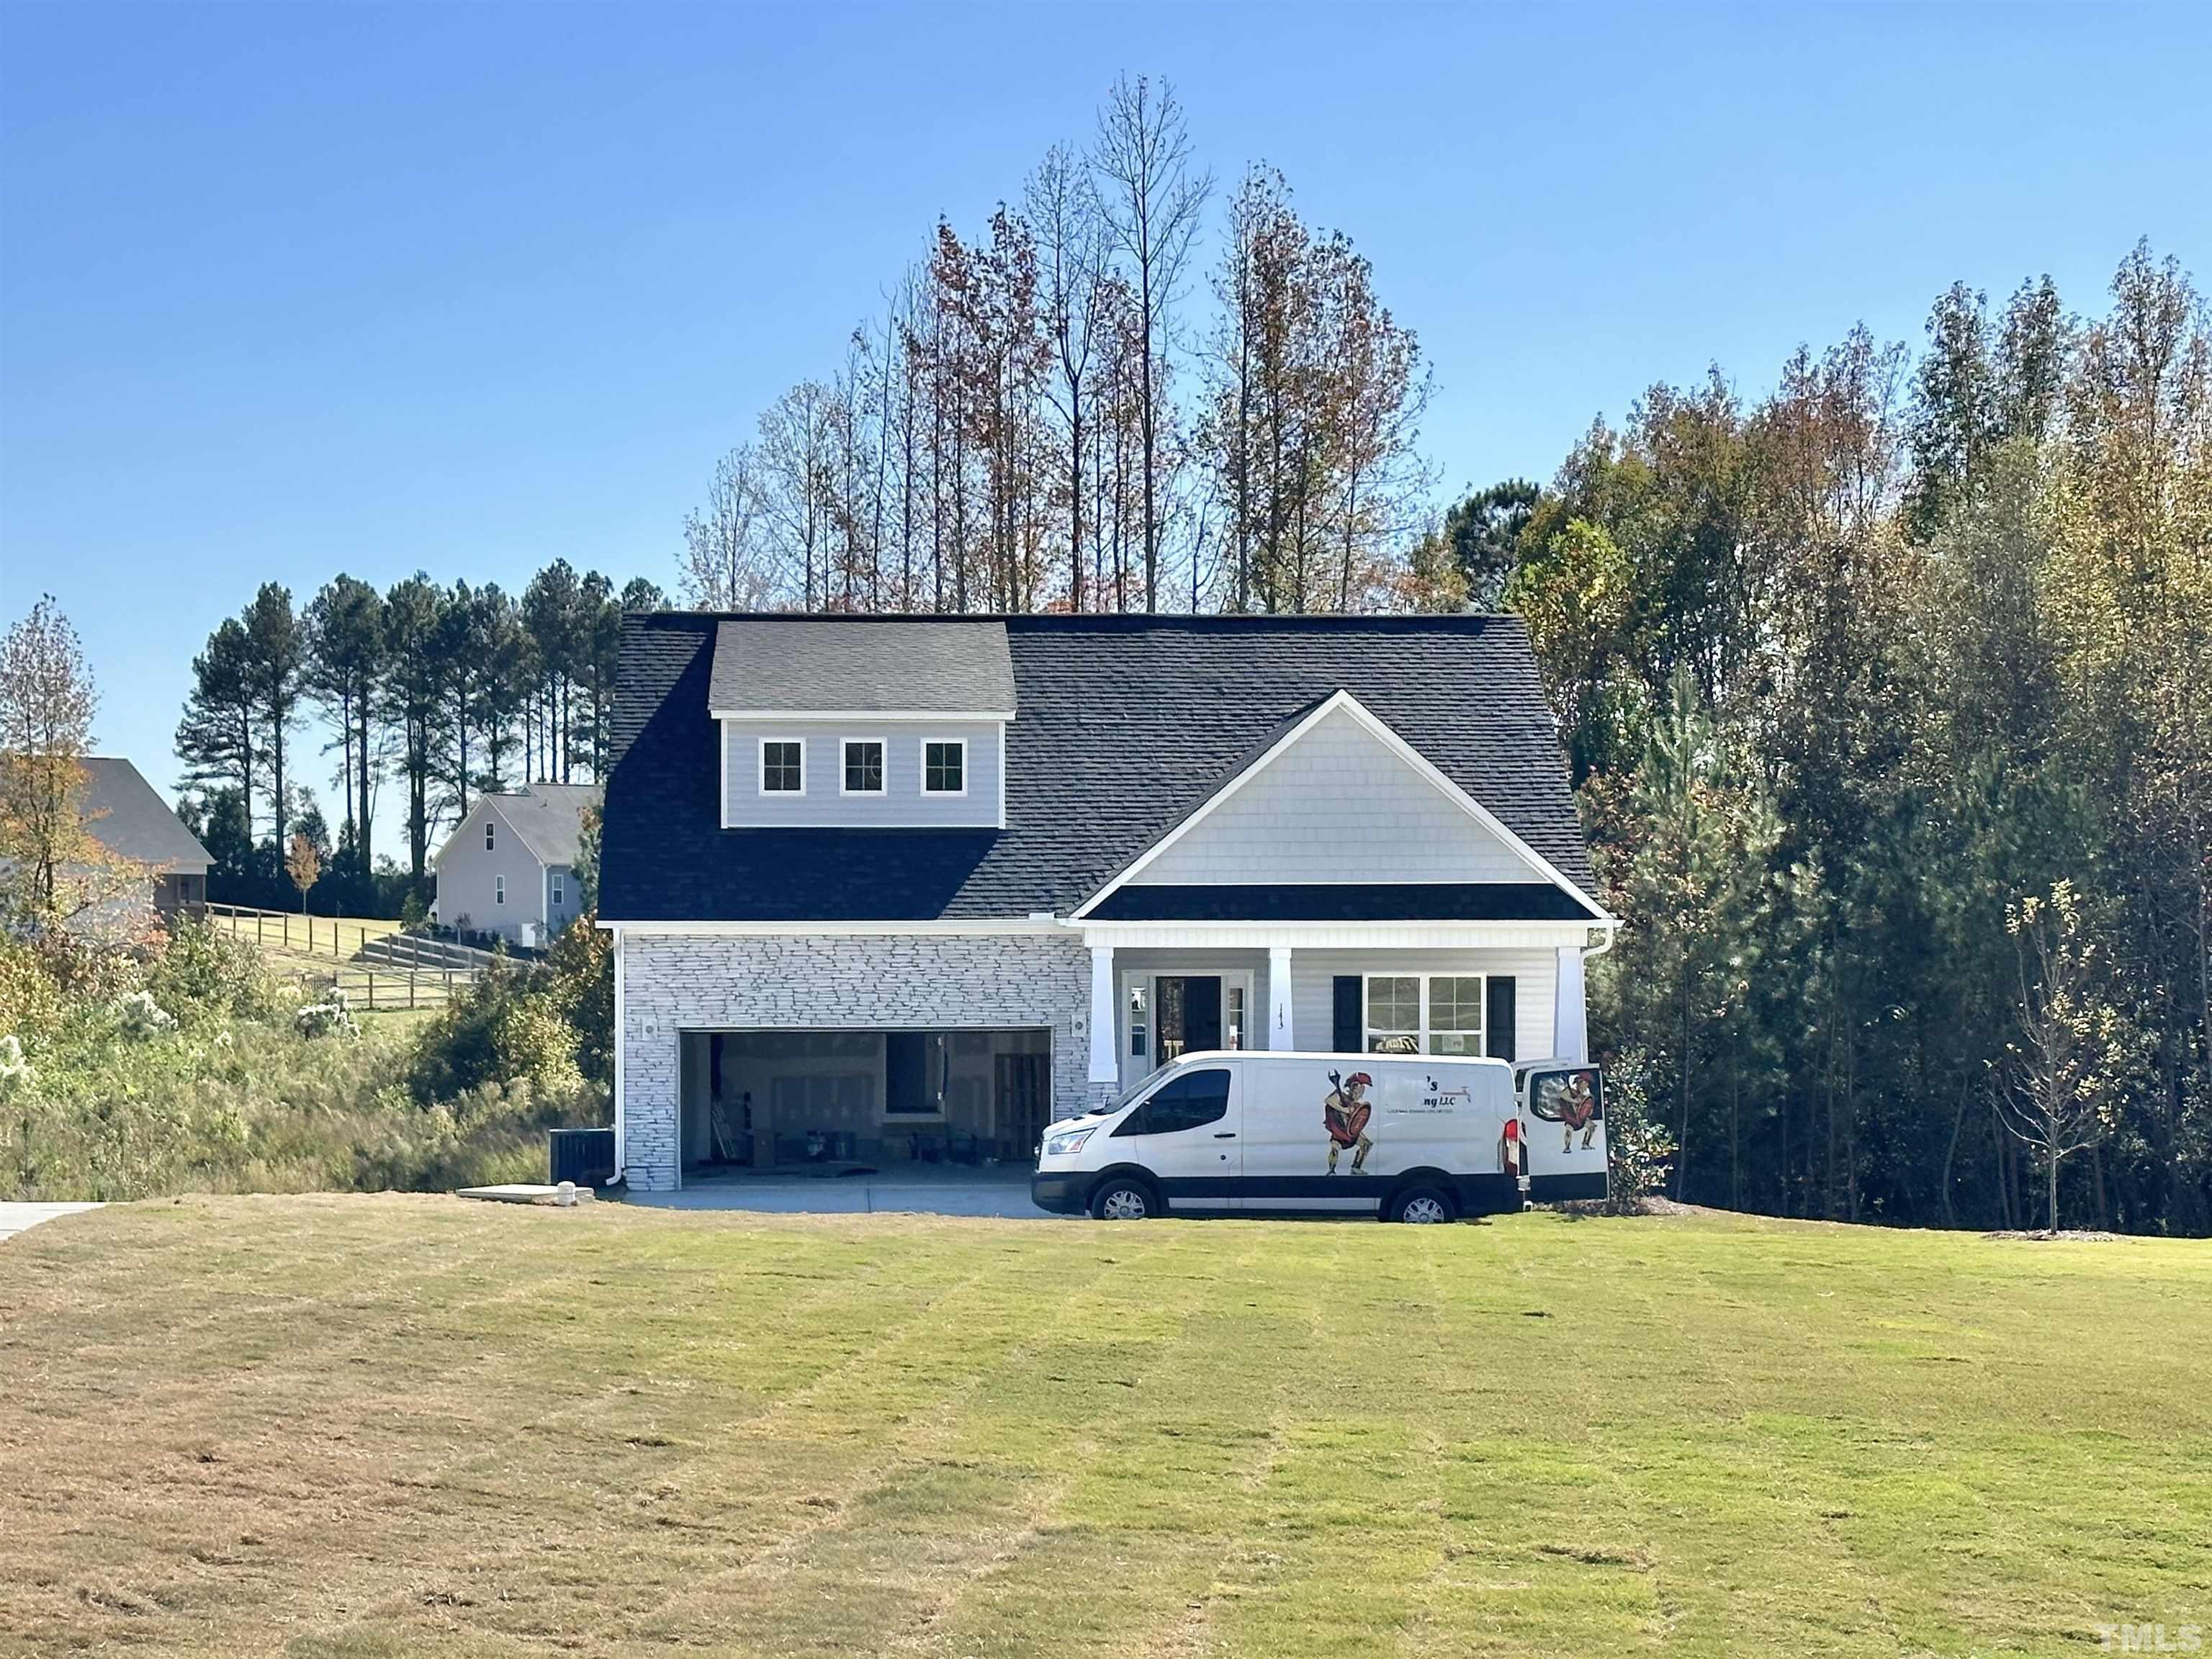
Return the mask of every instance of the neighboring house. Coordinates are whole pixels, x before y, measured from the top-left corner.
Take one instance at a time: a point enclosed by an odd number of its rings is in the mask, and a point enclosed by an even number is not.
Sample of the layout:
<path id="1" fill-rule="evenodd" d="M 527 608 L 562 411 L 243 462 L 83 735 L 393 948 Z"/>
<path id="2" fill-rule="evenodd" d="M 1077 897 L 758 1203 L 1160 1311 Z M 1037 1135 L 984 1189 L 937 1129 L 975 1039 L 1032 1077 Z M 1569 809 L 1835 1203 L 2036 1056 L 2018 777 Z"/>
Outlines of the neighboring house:
<path id="1" fill-rule="evenodd" d="M 532 783 L 516 793 L 483 794 L 433 860 L 437 876 L 434 916 L 442 926 L 534 946 L 545 945 L 580 913 L 575 874 L 585 808 L 598 803 L 598 787 Z"/>
<path id="2" fill-rule="evenodd" d="M 1184 1050 L 1243 1047 L 1583 1056 L 1583 954 L 1611 942 L 1526 631 L 1516 617 L 1238 618 L 1036 616 L 992 619 L 767 617 L 666 612 L 625 617 L 602 852 L 599 922 L 615 933 L 617 1159 L 641 1188 L 670 1188 L 703 1166 L 818 1158 L 1028 1160 L 1043 1123 L 1108 1097 Z"/>
<path id="3" fill-rule="evenodd" d="M 114 856 L 148 868 L 148 895 L 154 907 L 164 915 L 205 903 L 207 875 L 212 860 L 206 848 L 127 758 L 89 756 L 81 762 L 88 779 L 77 807 L 86 832 Z"/>

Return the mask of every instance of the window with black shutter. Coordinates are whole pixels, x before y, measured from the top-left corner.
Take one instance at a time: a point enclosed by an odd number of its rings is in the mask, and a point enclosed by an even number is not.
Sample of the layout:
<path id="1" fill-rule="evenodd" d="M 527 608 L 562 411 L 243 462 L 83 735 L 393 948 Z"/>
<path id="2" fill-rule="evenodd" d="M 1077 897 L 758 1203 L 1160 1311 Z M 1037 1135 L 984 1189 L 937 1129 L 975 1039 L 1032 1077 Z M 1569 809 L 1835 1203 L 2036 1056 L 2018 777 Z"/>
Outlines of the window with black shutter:
<path id="1" fill-rule="evenodd" d="M 1515 977 L 1492 975 L 1487 980 L 1486 1021 L 1487 1042 L 1486 1051 L 1489 1056 L 1510 1061 L 1516 1058 L 1515 1040 L 1516 998 Z"/>
<path id="2" fill-rule="evenodd" d="M 1364 1020 L 1363 977 L 1358 975 L 1343 975 L 1333 976 L 1333 1052 L 1350 1054 L 1362 1052 Z"/>

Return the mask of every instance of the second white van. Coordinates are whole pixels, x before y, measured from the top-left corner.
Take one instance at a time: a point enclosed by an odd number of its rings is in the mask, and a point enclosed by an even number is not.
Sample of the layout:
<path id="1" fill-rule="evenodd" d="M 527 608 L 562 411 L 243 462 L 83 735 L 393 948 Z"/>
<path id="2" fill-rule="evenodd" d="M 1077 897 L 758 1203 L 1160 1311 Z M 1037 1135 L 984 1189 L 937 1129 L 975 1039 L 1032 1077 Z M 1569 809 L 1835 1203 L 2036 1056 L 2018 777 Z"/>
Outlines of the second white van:
<path id="1" fill-rule="evenodd" d="M 1032 1182 L 1033 1200 L 1046 1210 L 1126 1220 L 1159 1215 L 1334 1213 L 1425 1224 L 1520 1208 L 1528 1190 L 1527 1130 L 1512 1065 L 1495 1059 L 1239 1051 L 1188 1054 L 1152 1073 L 1109 1107 L 1050 1126 L 1042 1139 Z M 1591 1135 L 1600 1194 L 1604 1153 Z M 1523 1069 L 1522 1087 L 1543 1081 Z"/>

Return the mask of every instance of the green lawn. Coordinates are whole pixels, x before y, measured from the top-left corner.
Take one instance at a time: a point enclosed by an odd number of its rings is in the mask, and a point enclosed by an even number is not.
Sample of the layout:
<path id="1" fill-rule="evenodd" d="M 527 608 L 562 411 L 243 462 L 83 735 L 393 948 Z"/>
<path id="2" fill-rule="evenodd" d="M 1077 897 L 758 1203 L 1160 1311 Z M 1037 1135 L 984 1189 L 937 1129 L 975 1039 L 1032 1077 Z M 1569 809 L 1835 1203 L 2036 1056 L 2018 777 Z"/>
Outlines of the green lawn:
<path id="1" fill-rule="evenodd" d="M 1534 1215 L 1454 1228 L 1167 1222 L 1136 1225 L 514 1210 L 436 1198 L 327 1198 L 162 1201 L 65 1218 L 0 1247 L 0 1650 L 377 1656 L 418 1653 L 1158 1655 L 2075 1652 L 2094 1650 L 2097 1623 L 2212 1624 L 2212 1246 L 2147 1241 L 2050 1243 L 1697 1218 L 1603 1221 Z"/>

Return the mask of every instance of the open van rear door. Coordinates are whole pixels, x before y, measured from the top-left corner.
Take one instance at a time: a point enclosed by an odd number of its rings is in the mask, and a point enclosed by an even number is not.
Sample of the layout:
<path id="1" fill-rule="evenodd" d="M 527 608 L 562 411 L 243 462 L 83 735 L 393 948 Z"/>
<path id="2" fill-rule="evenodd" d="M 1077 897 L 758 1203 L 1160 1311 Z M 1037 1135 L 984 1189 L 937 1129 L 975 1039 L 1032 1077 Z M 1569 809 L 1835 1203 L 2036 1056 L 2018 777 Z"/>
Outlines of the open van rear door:
<path id="1" fill-rule="evenodd" d="M 1600 1067 L 1586 1063 L 1538 1060 L 1520 1072 L 1522 1138 L 1529 1178 L 1528 1196 L 1535 1203 L 1605 1198 L 1608 1169 L 1604 1108 L 1604 1080 Z"/>

